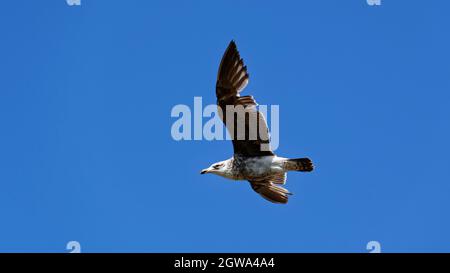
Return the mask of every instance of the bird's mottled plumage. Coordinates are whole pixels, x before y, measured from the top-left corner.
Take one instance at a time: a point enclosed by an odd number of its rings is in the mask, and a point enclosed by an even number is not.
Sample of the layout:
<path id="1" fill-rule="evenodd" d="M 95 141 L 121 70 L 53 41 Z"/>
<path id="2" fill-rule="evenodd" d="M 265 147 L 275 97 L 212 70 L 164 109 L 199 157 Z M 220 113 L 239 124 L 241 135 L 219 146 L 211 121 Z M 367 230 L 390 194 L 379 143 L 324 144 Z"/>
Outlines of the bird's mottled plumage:
<path id="1" fill-rule="evenodd" d="M 215 163 L 200 173 L 213 173 L 234 180 L 248 180 L 253 190 L 269 201 L 276 203 L 287 203 L 290 192 L 280 186 L 286 184 L 286 171 L 312 171 L 313 167 L 311 160 L 307 158 L 289 159 L 276 156 L 270 148 L 269 132 L 264 116 L 257 109 L 257 104 L 252 96 L 240 96 L 240 92 L 248 85 L 249 75 L 235 43 L 231 41 L 222 58 L 219 68 L 216 87 L 217 104 L 221 117 L 232 137 L 234 156 L 227 160 Z M 228 111 L 231 106 L 241 109 L 244 113 L 243 115 Z M 238 130 L 239 126 L 244 128 L 243 132 Z"/>

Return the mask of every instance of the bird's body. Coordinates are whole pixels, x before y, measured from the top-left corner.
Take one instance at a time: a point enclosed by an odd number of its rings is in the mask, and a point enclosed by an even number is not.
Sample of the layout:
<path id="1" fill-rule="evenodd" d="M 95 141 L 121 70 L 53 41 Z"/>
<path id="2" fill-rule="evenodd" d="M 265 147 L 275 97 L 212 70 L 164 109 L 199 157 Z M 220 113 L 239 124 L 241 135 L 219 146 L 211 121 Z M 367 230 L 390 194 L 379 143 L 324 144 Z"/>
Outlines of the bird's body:
<path id="1" fill-rule="evenodd" d="M 232 137 L 234 156 L 226 160 L 212 164 L 209 168 L 202 170 L 201 174 L 210 173 L 234 180 L 249 180 L 252 189 L 268 200 L 275 203 L 287 203 L 289 191 L 279 185 L 285 185 L 287 171 L 297 171 L 308 172 L 314 170 L 311 160 L 307 158 L 290 159 L 276 156 L 270 148 L 269 134 L 264 116 L 257 110 L 255 101 L 252 96 L 240 96 L 240 92 L 245 88 L 248 82 L 249 76 L 235 44 L 232 40 L 223 56 L 219 69 L 216 87 L 217 102 L 220 116 Z M 245 129 L 243 134 L 236 129 L 240 127 Z M 240 109 L 242 115 L 235 111 L 236 107 Z M 230 105 L 233 111 L 229 111 Z"/>
<path id="2" fill-rule="evenodd" d="M 259 180 L 277 174 L 284 173 L 283 164 L 284 159 L 276 156 L 266 156 L 248 157 L 236 155 L 231 158 L 225 161 L 225 170 L 215 173 L 221 176 L 234 180 Z"/>

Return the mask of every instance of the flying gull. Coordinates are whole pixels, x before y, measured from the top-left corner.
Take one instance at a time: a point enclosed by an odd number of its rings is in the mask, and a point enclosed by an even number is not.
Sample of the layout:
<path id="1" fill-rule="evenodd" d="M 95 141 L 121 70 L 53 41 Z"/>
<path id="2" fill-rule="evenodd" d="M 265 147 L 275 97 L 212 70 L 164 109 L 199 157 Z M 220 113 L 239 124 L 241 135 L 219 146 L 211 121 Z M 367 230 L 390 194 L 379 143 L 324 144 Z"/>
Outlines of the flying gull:
<path id="1" fill-rule="evenodd" d="M 202 170 L 200 174 L 212 173 L 232 180 L 248 180 L 253 190 L 271 202 L 284 204 L 288 202 L 289 191 L 282 187 L 286 182 L 286 172 L 293 171 L 309 172 L 313 170 L 313 164 L 309 158 L 290 159 L 276 156 L 270 148 L 270 141 L 268 127 L 263 115 L 257 108 L 257 104 L 252 96 L 240 96 L 240 92 L 245 88 L 249 80 L 249 75 L 237 49 L 235 42 L 231 41 L 222 58 L 219 68 L 216 85 L 216 91 L 218 110 L 219 115 L 226 126 L 232 138 L 234 153 L 232 158 L 212 164 L 209 168 Z M 244 115 L 240 114 L 237 109 L 243 111 Z"/>

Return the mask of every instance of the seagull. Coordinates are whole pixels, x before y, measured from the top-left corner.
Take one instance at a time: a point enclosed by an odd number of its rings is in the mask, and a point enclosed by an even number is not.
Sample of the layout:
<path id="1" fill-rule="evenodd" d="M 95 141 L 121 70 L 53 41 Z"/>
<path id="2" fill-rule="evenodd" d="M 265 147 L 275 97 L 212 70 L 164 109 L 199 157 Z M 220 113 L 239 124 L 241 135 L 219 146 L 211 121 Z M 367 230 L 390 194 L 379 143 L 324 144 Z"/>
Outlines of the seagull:
<path id="1" fill-rule="evenodd" d="M 257 110 L 257 104 L 252 96 L 240 96 L 240 92 L 246 87 L 249 81 L 249 75 L 235 43 L 231 40 L 222 58 L 219 68 L 216 85 L 216 93 L 219 116 L 227 128 L 232 138 L 234 153 L 233 157 L 213 164 L 208 168 L 202 170 L 201 174 L 210 173 L 234 180 L 247 180 L 253 190 L 266 199 L 274 203 L 286 204 L 291 193 L 282 186 L 286 183 L 287 171 L 311 172 L 313 168 L 312 161 L 308 158 L 290 159 L 278 156 L 271 150 L 268 127 L 263 114 Z M 241 109 L 245 115 L 240 115 L 238 111 L 230 112 L 229 109 Z M 256 128 L 257 133 L 252 135 L 251 131 Z M 239 132 L 239 128 L 245 128 L 244 132 Z"/>

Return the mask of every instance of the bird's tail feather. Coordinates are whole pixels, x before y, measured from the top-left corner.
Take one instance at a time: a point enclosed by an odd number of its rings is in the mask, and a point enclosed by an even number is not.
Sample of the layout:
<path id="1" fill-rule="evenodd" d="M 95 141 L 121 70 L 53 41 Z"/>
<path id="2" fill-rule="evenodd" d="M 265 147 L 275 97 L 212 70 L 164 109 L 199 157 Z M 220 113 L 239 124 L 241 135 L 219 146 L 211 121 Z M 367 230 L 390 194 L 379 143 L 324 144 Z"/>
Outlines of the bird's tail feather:
<path id="1" fill-rule="evenodd" d="M 284 166 L 287 172 L 288 171 L 296 171 L 309 172 L 313 170 L 313 165 L 312 161 L 308 158 L 299 158 L 295 159 L 290 159 L 286 160 Z"/>

